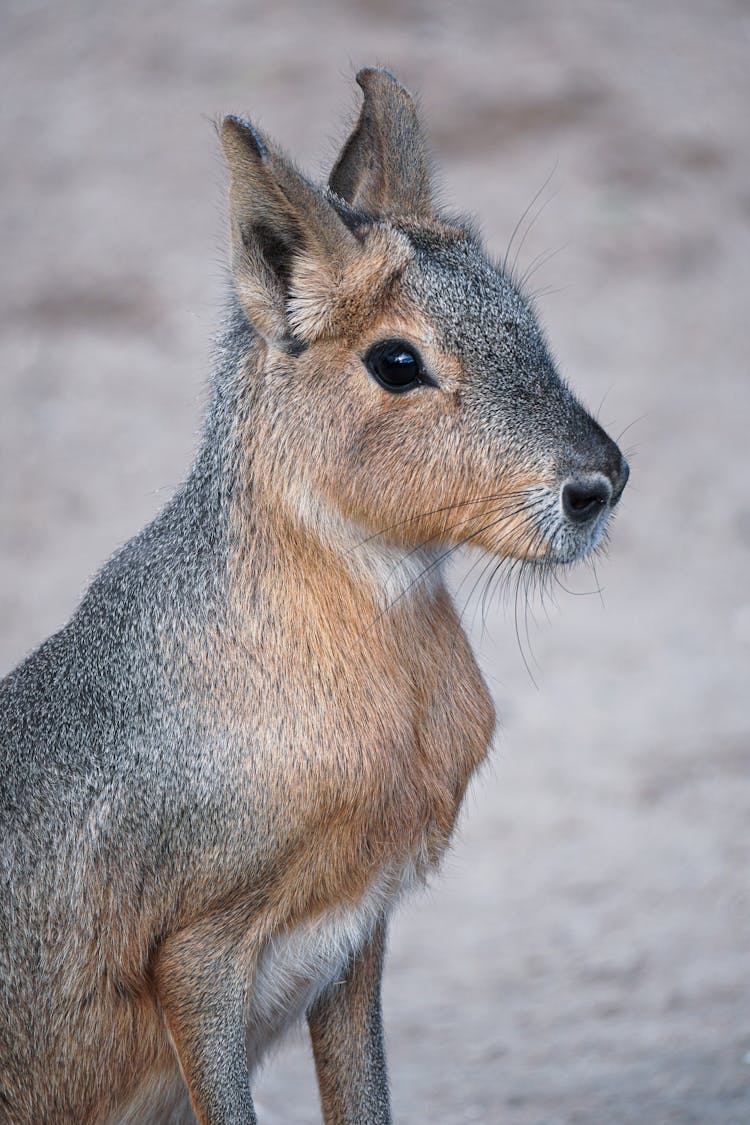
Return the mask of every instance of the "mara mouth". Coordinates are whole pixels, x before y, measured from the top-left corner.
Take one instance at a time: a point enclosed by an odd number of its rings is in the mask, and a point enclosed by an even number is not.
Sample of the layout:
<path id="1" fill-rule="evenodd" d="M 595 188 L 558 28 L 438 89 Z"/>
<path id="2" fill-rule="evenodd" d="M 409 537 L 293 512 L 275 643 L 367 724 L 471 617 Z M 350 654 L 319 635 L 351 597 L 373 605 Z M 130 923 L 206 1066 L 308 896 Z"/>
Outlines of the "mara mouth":
<path id="1" fill-rule="evenodd" d="M 581 561 L 601 547 L 604 542 L 613 507 L 609 494 L 592 489 L 578 493 L 565 484 L 560 490 L 542 486 L 524 489 L 521 493 L 486 513 L 483 527 L 470 537 L 494 555 L 527 563 L 554 566 L 568 566 Z"/>

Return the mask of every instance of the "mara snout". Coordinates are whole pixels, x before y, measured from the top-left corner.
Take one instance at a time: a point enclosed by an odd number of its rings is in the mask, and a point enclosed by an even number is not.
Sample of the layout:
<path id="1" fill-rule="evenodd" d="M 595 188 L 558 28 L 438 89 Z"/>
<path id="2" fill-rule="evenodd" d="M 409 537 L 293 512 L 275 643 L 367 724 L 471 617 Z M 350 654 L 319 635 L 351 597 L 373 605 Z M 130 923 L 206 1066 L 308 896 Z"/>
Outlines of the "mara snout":
<path id="1" fill-rule="evenodd" d="M 605 532 L 610 514 L 619 502 L 628 480 L 630 471 L 629 466 L 618 447 L 593 420 L 594 439 L 584 453 L 577 458 L 578 466 L 566 476 L 559 490 L 559 507 L 567 534 L 567 550 L 564 544 L 559 561 L 565 563 L 576 561 L 598 546 Z M 558 541 L 557 552 L 562 544 Z"/>
<path id="2" fill-rule="evenodd" d="M 546 535 L 541 558 L 552 564 L 568 565 L 577 562 L 596 549 L 603 541 L 611 514 L 620 500 L 629 476 L 629 466 L 618 447 L 593 420 L 589 419 L 594 439 L 587 442 L 583 453 L 578 453 L 560 473 L 561 480 L 551 491 L 552 510 L 546 521 Z"/>
<path id="3" fill-rule="evenodd" d="M 499 555 L 535 564 L 566 566 L 582 559 L 602 543 L 612 514 L 621 497 L 629 477 L 629 466 L 616 444 L 571 393 L 545 353 L 529 319 L 525 341 L 540 351 L 535 360 L 523 357 L 515 371 L 497 370 L 491 385 L 475 378 L 471 391 L 483 393 L 483 424 L 493 436 L 493 446 L 475 443 L 475 450 L 487 449 L 486 459 L 493 463 L 494 477 L 476 465 L 475 476 L 488 480 L 487 499 L 480 500 L 471 522 L 470 541 Z"/>

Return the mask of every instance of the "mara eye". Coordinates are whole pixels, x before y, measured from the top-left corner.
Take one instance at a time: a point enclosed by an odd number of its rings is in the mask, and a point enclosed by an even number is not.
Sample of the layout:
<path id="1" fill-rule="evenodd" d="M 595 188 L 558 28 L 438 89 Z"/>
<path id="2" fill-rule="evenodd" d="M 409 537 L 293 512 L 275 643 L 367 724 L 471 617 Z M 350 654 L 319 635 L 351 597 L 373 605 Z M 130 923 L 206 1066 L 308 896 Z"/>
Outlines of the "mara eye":
<path id="1" fill-rule="evenodd" d="M 412 346 L 400 340 L 387 340 L 374 345 L 368 352 L 364 358 L 365 365 L 381 386 L 392 393 L 402 393 L 408 391 L 421 384 L 435 386 L 434 382 L 425 371 L 419 354 Z"/>

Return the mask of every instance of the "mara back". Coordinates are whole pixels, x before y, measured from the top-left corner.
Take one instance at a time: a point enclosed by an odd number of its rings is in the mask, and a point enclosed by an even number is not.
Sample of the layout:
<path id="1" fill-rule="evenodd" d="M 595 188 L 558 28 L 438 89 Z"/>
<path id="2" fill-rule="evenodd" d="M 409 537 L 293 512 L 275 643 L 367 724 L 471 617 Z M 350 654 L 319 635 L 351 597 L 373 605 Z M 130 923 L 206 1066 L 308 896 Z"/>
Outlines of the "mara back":
<path id="1" fill-rule="evenodd" d="M 391 1121 L 379 998 L 387 920 L 399 895 L 434 869 L 448 844 L 467 784 L 488 751 L 494 710 L 443 581 L 444 559 L 463 542 L 542 571 L 583 557 L 598 545 L 629 473 L 619 451 L 558 376 L 527 300 L 489 257 L 472 227 L 439 215 L 432 197 L 422 134 L 410 94 L 384 70 L 359 73 L 364 106 L 324 188 L 312 185 L 272 143 L 241 118 L 226 117 L 220 135 L 229 170 L 233 286 L 213 373 L 211 398 L 196 459 L 184 483 L 157 518 L 103 566 L 70 621 L 0 683 L 0 1117 L 4 1125 L 159 1122 L 234 1125 L 253 1123 L 252 1074 L 264 1053 L 293 1021 L 308 1019 L 325 1121 L 379 1125 Z"/>

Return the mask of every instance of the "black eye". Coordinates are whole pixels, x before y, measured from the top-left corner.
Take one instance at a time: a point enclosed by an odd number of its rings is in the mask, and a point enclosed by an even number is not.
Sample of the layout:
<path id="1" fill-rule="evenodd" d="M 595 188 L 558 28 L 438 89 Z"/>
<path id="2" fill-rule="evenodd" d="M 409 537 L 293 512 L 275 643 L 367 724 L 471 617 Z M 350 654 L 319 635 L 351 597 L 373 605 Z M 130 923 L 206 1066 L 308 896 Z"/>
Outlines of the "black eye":
<path id="1" fill-rule="evenodd" d="M 410 390 L 420 384 L 436 385 L 425 372 L 419 354 L 412 346 L 400 340 L 387 340 L 374 345 L 364 357 L 364 361 L 369 371 L 386 390 L 393 393 L 402 393 Z"/>

